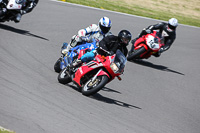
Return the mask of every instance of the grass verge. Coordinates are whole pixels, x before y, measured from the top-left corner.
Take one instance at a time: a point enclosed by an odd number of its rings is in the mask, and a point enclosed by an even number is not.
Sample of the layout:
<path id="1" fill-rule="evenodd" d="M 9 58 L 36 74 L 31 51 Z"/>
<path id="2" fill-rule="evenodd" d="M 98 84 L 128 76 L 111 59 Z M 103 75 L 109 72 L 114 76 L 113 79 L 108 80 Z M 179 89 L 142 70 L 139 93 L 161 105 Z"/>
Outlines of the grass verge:
<path id="1" fill-rule="evenodd" d="M 146 17 L 161 20 L 168 21 L 168 19 L 174 17 L 178 19 L 179 23 L 188 25 L 200 27 L 200 18 L 196 18 L 185 15 L 180 14 L 171 12 L 171 11 L 168 12 L 160 10 L 158 11 L 151 8 L 148 8 L 132 4 L 128 5 L 128 4 L 117 0 L 111 2 L 107 0 L 59 0 L 62 1 L 79 4 L 88 6 L 93 7 L 110 10 L 134 15 Z"/>
<path id="2" fill-rule="evenodd" d="M 15 133 L 15 132 L 4 128 L 0 126 L 0 133 Z"/>

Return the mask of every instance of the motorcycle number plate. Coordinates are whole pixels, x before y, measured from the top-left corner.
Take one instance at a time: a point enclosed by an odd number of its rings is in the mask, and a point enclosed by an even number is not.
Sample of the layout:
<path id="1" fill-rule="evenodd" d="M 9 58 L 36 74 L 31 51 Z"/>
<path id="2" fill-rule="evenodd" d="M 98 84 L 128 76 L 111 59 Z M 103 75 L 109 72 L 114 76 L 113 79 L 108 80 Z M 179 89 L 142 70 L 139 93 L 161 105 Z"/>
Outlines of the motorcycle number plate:
<path id="1" fill-rule="evenodd" d="M 154 41 L 155 37 L 151 35 L 149 35 L 146 42 L 147 42 L 147 44 L 149 47 L 150 48 L 154 50 L 157 49 L 159 49 L 159 44 Z"/>

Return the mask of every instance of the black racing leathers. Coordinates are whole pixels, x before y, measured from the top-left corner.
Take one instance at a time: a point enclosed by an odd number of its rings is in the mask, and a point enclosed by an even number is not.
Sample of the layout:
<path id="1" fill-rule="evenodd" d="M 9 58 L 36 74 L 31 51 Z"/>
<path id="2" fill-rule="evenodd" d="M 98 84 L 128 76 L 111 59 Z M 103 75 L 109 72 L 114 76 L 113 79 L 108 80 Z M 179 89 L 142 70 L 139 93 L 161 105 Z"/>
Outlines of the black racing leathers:
<path id="1" fill-rule="evenodd" d="M 22 10 L 26 12 L 24 13 L 28 13 L 32 11 L 33 9 L 37 4 L 39 0 L 27 0 L 25 8 L 24 6 Z"/>
<path id="2" fill-rule="evenodd" d="M 113 35 L 109 35 L 111 36 L 108 36 L 104 38 L 99 42 L 99 46 L 97 50 L 97 51 L 99 54 L 107 56 L 109 54 L 107 54 L 100 49 L 100 47 L 106 50 L 107 52 L 108 50 L 111 54 L 115 54 L 118 48 L 125 56 L 127 56 L 128 50 L 126 46 L 126 45 L 121 44 L 119 41 L 118 37 Z"/>

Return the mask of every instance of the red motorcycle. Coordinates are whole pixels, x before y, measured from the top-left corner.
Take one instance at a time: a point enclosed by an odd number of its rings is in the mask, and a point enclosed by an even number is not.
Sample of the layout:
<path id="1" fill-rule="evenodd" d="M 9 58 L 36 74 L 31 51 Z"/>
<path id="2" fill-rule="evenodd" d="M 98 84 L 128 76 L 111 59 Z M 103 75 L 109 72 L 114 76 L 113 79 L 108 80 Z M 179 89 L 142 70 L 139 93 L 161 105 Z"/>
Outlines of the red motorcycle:
<path id="1" fill-rule="evenodd" d="M 135 47 L 133 48 L 129 51 L 127 59 L 128 61 L 136 59 L 148 59 L 151 55 L 155 54 L 159 51 L 162 46 L 164 46 L 164 39 L 159 32 L 153 31 L 153 33 L 145 35 L 144 35 L 140 38 L 138 39 L 141 39 L 141 43 L 137 44 L 137 45 L 134 43 L 132 47 Z M 134 41 L 136 42 L 138 40 Z"/>
<path id="2" fill-rule="evenodd" d="M 79 89 L 81 90 L 82 94 L 87 96 L 92 95 L 96 93 L 104 87 L 107 83 L 111 81 L 116 77 L 120 80 L 122 79 L 118 76 L 121 75 L 123 73 L 127 60 L 123 53 L 119 50 L 117 50 L 116 54 L 108 56 L 105 56 L 107 57 L 97 54 L 95 57 L 95 59 L 87 63 L 84 63 L 78 68 L 73 72 L 68 68 L 67 67 L 62 70 L 59 74 L 58 77 L 58 81 L 63 84 L 66 84 L 71 82 L 72 81 L 76 84 Z"/>

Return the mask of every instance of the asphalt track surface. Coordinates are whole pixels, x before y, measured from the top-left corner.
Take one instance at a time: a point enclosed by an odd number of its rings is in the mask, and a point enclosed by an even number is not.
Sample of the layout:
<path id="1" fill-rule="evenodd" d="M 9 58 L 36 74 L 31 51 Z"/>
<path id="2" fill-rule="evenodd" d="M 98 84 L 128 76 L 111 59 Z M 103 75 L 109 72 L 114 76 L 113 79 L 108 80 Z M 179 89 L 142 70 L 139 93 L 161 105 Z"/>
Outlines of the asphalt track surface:
<path id="1" fill-rule="evenodd" d="M 162 54 L 160 58 L 151 57 L 150 59 L 135 63 L 131 62 L 127 62 L 124 74 L 120 82 L 116 79 L 110 83 L 97 94 L 91 97 L 84 96 L 76 90 L 73 84 L 67 85 L 58 84 L 57 77 L 58 74 L 54 72 L 53 65 L 60 55 L 60 49 L 63 42 L 68 42 L 72 35 L 76 34 L 80 28 L 84 28 L 93 23 L 97 23 L 102 16 L 108 16 L 112 21 L 113 25 L 111 30 L 115 35 L 122 29 L 128 29 L 135 37 L 144 27 L 161 21 L 159 21 L 94 9 L 67 4 L 59 3 L 47 0 L 40 0 L 38 5 L 31 14 L 24 15 L 20 23 L 8 22 L 0 24 L 0 122 L 0 126 L 13 130 L 17 133 L 200 133 L 200 127 L 200 51 L 200 29 L 198 28 L 180 25 L 177 30 L 177 38 L 170 50 Z"/>

